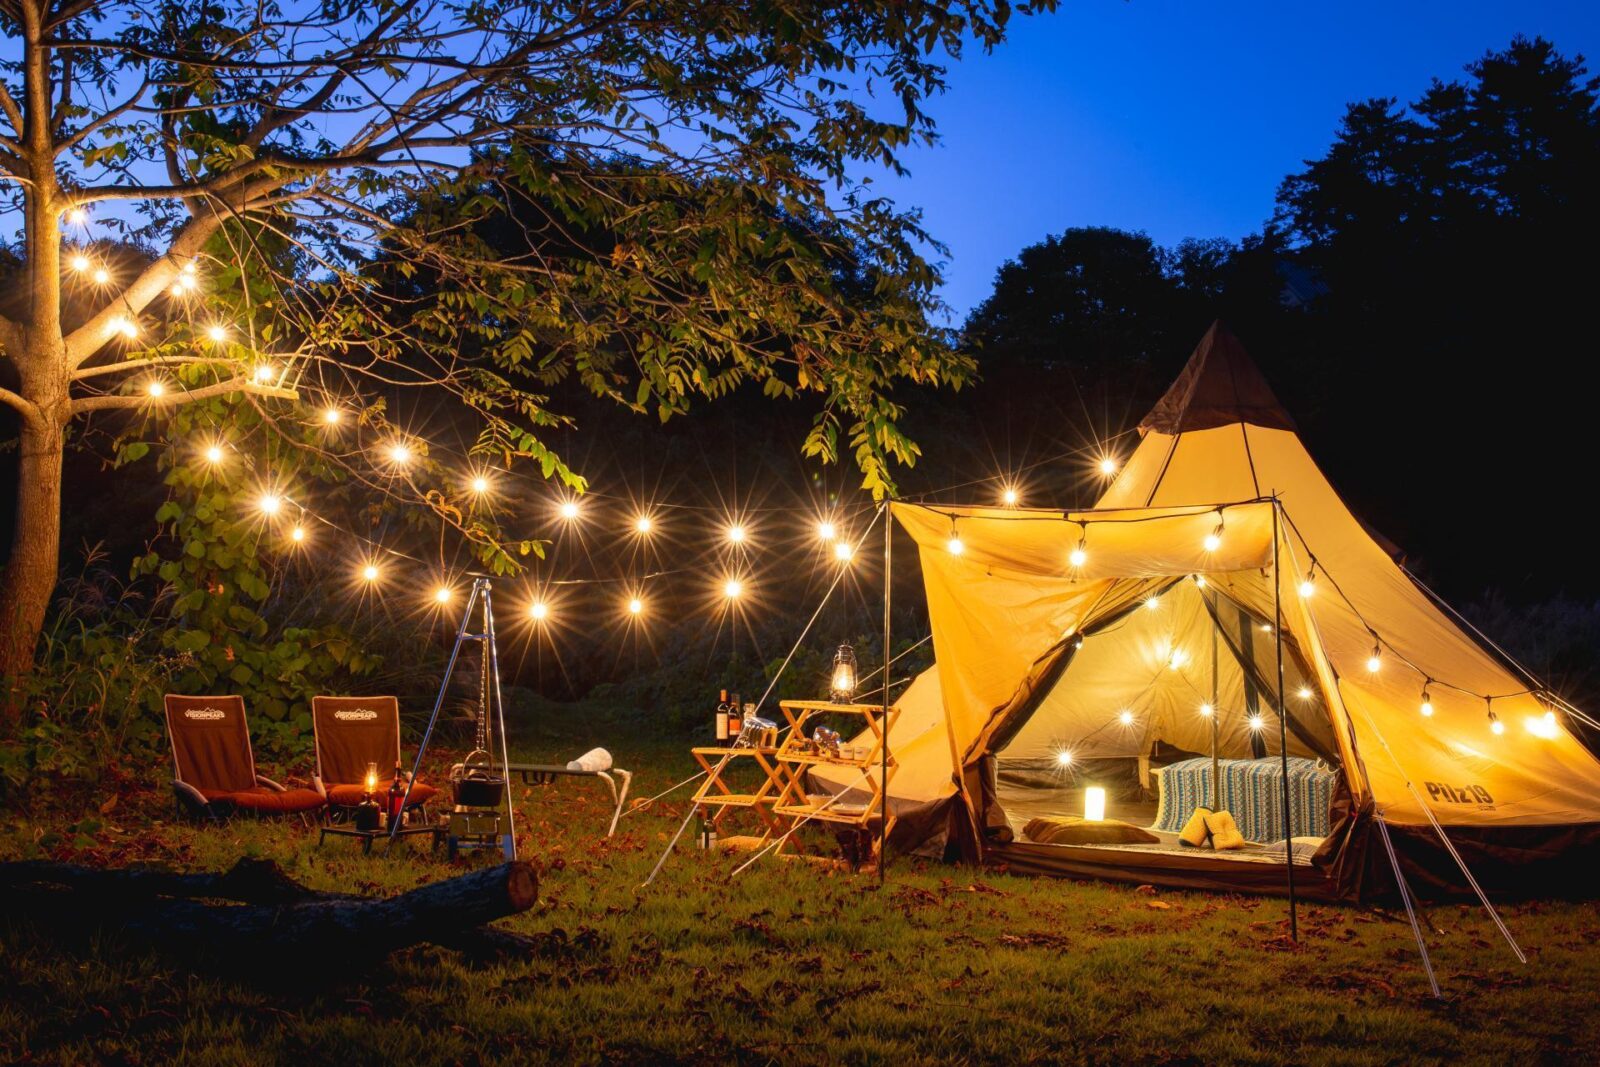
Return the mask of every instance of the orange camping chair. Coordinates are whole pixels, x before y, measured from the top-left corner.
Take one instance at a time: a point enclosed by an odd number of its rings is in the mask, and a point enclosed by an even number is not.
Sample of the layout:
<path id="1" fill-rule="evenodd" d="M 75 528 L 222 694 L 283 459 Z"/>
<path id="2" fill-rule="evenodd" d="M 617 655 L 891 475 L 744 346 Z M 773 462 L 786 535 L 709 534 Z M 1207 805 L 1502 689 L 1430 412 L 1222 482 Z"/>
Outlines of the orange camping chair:
<path id="1" fill-rule="evenodd" d="M 331 808 L 345 812 L 361 804 L 366 796 L 365 780 L 369 765 L 376 764 L 378 777 L 374 800 L 384 806 L 394 778 L 393 768 L 401 762 L 400 718 L 397 698 L 391 696 L 361 697 L 314 696 L 311 702 L 317 760 L 315 783 Z M 419 781 L 413 784 L 407 804 L 408 811 L 419 811 L 438 791 Z"/>
<path id="2" fill-rule="evenodd" d="M 174 793 L 181 813 L 217 821 L 243 811 L 256 815 L 305 814 L 325 807 L 323 795 L 310 789 L 289 789 L 256 773 L 242 696 L 181 696 L 169 694 L 164 698 L 166 719 L 174 757 Z"/>

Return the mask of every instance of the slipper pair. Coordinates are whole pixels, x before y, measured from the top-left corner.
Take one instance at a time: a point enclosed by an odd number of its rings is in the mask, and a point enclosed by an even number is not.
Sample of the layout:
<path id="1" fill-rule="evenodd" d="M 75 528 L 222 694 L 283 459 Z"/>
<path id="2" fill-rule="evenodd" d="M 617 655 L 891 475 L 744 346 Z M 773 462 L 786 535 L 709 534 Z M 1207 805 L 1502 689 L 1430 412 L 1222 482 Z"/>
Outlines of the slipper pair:
<path id="1" fill-rule="evenodd" d="M 1178 836 L 1180 845 L 1197 848 L 1203 847 L 1209 842 L 1214 850 L 1229 850 L 1243 848 L 1246 843 L 1231 813 L 1224 810 L 1215 812 L 1205 807 L 1197 807 Z"/>

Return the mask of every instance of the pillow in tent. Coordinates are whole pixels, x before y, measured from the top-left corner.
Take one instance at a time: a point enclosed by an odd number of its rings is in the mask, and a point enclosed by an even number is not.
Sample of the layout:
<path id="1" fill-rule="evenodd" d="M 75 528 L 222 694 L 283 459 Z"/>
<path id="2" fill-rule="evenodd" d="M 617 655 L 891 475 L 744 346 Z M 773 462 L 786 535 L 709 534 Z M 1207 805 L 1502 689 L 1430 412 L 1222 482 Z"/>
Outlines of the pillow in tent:
<path id="1" fill-rule="evenodd" d="M 1197 807 L 1186 822 L 1178 836 L 1180 845 L 1197 848 L 1204 847 L 1210 838 L 1210 832 L 1205 821 L 1212 813 L 1210 808 Z"/>
<path id="2" fill-rule="evenodd" d="M 1061 845 L 1158 844 L 1158 837 L 1140 828 L 1119 820 L 1090 821 L 1077 816 L 1035 817 L 1024 826 L 1023 835 L 1027 840 L 1039 843 Z"/>
<path id="3" fill-rule="evenodd" d="M 1211 836 L 1213 848 L 1220 851 L 1244 848 L 1246 842 L 1233 816 L 1225 810 L 1207 814 L 1204 818 L 1205 825 Z"/>

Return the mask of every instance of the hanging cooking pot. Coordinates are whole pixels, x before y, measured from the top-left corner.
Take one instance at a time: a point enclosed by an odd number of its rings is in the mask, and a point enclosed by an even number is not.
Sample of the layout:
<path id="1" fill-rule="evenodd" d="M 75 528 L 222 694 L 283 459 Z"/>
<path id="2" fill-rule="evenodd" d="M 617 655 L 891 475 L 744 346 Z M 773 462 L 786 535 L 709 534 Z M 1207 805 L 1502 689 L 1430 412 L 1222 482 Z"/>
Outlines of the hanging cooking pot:
<path id="1" fill-rule="evenodd" d="M 475 750 L 467 756 L 463 763 L 452 769 L 452 779 L 454 786 L 456 804 L 464 807 L 497 808 L 501 806 L 505 797 L 506 779 L 493 773 L 489 754 L 481 750 Z"/>

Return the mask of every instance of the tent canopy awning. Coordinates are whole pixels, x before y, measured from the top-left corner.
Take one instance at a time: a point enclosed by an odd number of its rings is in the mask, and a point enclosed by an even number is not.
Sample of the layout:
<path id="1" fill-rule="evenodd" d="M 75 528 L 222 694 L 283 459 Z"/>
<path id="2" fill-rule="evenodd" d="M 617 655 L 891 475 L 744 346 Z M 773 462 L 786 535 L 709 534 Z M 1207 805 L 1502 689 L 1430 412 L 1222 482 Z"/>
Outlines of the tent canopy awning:
<path id="1" fill-rule="evenodd" d="M 925 552 L 945 552 L 964 564 L 1017 577 L 1052 578 L 1089 582 L 1108 579 L 1144 579 L 1242 571 L 1271 565 L 1274 505 L 1268 499 L 1191 507 L 1135 508 L 1071 511 L 894 503 L 894 515 Z"/>

